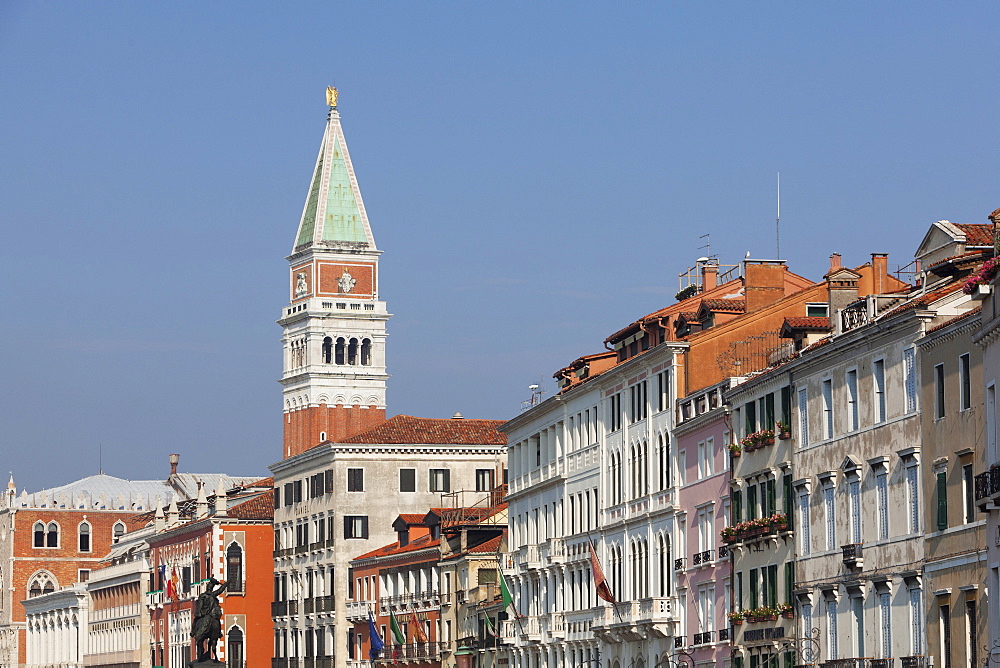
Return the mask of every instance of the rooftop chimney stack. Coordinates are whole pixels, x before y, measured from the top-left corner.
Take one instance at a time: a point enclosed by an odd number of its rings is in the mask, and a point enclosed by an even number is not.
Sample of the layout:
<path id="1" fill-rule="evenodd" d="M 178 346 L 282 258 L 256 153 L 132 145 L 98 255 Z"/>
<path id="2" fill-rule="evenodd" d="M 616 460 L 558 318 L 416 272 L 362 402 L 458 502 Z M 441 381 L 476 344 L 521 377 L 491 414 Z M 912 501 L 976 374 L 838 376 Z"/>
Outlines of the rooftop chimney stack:
<path id="1" fill-rule="evenodd" d="M 834 253 L 830 255 L 830 264 L 829 273 L 835 271 L 842 266 L 841 257 L 841 253 Z"/>
<path id="2" fill-rule="evenodd" d="M 177 474 L 177 470 L 180 454 L 169 454 L 169 460 L 171 468 L 170 475 L 173 476 Z"/>
<path id="3" fill-rule="evenodd" d="M 873 269 L 873 294 L 881 294 L 885 291 L 886 280 L 888 273 L 888 253 L 871 253 L 871 262 Z"/>
<path id="4" fill-rule="evenodd" d="M 718 263 L 713 259 L 709 259 L 706 263 L 702 264 L 701 270 L 702 276 L 702 290 L 703 292 L 714 289 L 718 283 Z"/>

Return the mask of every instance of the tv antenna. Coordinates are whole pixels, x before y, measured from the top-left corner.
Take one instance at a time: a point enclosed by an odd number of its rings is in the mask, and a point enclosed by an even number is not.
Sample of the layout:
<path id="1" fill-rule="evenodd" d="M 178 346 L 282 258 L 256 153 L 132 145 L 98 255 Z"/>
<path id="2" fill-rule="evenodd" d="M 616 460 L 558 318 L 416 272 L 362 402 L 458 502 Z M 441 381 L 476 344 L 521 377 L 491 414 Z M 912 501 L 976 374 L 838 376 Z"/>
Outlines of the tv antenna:
<path id="1" fill-rule="evenodd" d="M 708 258 L 712 258 L 711 247 L 710 233 L 703 234 L 705 235 L 700 235 L 699 239 L 705 239 L 706 243 L 698 247 L 699 250 L 704 249 L 708 250 L 705 254 Z"/>
<path id="2" fill-rule="evenodd" d="M 777 174 L 777 202 L 776 225 L 775 231 L 776 233 L 776 259 L 780 260 L 781 256 L 780 251 L 780 170 Z"/>

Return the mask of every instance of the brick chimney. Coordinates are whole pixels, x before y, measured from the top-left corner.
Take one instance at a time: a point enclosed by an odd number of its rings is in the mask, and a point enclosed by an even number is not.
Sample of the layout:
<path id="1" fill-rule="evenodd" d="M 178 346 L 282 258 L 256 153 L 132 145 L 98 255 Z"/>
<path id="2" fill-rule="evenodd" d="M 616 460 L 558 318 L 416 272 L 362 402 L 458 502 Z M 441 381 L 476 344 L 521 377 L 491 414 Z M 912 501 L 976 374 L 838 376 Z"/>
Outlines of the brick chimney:
<path id="1" fill-rule="evenodd" d="M 180 454 L 169 454 L 169 461 L 171 469 L 170 474 L 171 476 L 175 476 L 177 474 L 177 470 Z"/>
<path id="2" fill-rule="evenodd" d="M 841 253 L 834 253 L 830 255 L 830 265 L 828 273 L 831 273 L 842 267 L 841 257 Z"/>
<path id="3" fill-rule="evenodd" d="M 747 313 L 758 310 L 776 302 L 784 297 L 784 280 L 787 269 L 783 263 L 765 262 L 746 262 L 745 267 L 745 289 L 746 309 Z"/>
<path id="4" fill-rule="evenodd" d="M 884 253 L 871 253 L 871 263 L 873 270 L 873 294 L 882 294 L 886 289 L 888 274 L 888 254 Z"/>
<path id="5" fill-rule="evenodd" d="M 718 264 L 711 260 L 701 266 L 702 279 L 702 292 L 714 289 L 718 283 Z"/>

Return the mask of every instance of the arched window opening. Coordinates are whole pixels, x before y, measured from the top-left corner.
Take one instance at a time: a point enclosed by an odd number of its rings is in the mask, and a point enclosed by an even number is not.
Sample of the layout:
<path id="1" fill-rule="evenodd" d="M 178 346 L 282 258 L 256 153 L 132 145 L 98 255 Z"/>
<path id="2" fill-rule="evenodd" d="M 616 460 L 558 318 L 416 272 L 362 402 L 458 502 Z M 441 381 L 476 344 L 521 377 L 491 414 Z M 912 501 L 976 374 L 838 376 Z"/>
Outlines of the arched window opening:
<path id="1" fill-rule="evenodd" d="M 50 522 L 48 525 L 46 535 L 46 547 L 58 547 L 58 525 L 54 522 Z"/>
<path id="2" fill-rule="evenodd" d="M 121 522 L 117 522 L 113 528 L 113 543 L 117 544 L 126 531 L 126 526 Z"/>
<path id="3" fill-rule="evenodd" d="M 371 341 L 368 339 L 363 339 L 361 346 L 361 364 L 364 366 L 369 366 L 372 364 L 371 357 Z"/>
<path id="4" fill-rule="evenodd" d="M 33 546 L 37 548 L 44 547 L 45 545 L 45 524 L 39 521 L 35 523 L 33 531 L 34 535 L 34 539 Z"/>
<path id="5" fill-rule="evenodd" d="M 234 627 L 228 632 L 227 655 L 227 668 L 243 668 L 244 662 L 244 635 L 242 630 L 238 627 Z"/>
<path id="6" fill-rule="evenodd" d="M 348 365 L 356 365 L 358 362 L 357 358 L 358 350 L 358 342 L 356 338 L 351 338 L 348 347 Z"/>
<path id="7" fill-rule="evenodd" d="M 242 593 L 244 591 L 243 586 L 243 551 L 241 547 L 238 543 L 232 542 L 228 548 L 226 553 L 227 575 L 227 590 L 230 592 Z"/>
<path id="8" fill-rule="evenodd" d="M 56 585 L 50 574 L 44 571 L 41 571 L 31 578 L 29 586 L 29 592 L 28 597 L 31 598 L 51 593 L 55 591 Z"/>
<path id="9" fill-rule="evenodd" d="M 341 337 L 336 340 L 335 355 L 335 363 L 338 365 L 345 365 L 345 339 Z"/>
<path id="10" fill-rule="evenodd" d="M 84 522 L 79 525 L 78 548 L 80 552 L 91 552 L 91 527 L 88 522 Z"/>
<path id="11" fill-rule="evenodd" d="M 333 348 L 333 342 L 331 337 L 325 337 L 323 341 L 322 348 L 322 358 L 324 363 L 328 364 L 332 362 Z"/>

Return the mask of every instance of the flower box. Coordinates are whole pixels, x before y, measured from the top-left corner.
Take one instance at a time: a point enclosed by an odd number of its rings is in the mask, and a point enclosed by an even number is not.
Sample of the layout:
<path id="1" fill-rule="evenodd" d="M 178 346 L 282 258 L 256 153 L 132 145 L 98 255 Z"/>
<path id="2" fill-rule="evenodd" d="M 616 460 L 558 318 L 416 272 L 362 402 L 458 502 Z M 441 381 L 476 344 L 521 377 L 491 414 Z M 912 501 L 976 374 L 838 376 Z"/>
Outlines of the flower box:
<path id="1" fill-rule="evenodd" d="M 973 300 L 981 300 L 990 294 L 992 290 L 992 286 L 988 284 L 980 284 L 975 286 L 974 290 L 972 291 L 970 295 Z"/>
<path id="2" fill-rule="evenodd" d="M 790 611 L 785 611 L 781 613 L 783 618 L 789 619 L 793 619 L 794 615 L 793 611 L 789 610 Z"/>

